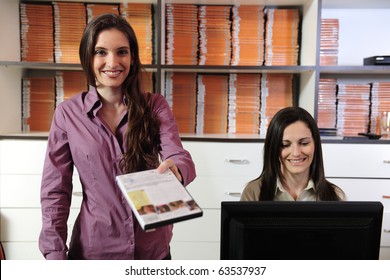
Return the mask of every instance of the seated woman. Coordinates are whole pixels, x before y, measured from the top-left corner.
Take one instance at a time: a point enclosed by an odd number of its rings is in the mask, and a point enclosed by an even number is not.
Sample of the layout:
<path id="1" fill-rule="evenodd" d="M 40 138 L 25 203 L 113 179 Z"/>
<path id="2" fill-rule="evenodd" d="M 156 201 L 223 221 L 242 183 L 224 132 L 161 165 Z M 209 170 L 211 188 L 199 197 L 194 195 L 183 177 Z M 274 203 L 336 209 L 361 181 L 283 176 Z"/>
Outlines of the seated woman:
<path id="1" fill-rule="evenodd" d="M 334 201 L 346 200 L 344 192 L 337 186 L 325 179 L 320 134 L 316 122 L 310 114 L 302 108 L 296 107 L 288 107 L 277 112 L 271 121 L 268 127 L 264 147 L 264 158 L 263 169 L 259 177 L 249 182 L 246 186 L 241 196 L 241 201 Z"/>

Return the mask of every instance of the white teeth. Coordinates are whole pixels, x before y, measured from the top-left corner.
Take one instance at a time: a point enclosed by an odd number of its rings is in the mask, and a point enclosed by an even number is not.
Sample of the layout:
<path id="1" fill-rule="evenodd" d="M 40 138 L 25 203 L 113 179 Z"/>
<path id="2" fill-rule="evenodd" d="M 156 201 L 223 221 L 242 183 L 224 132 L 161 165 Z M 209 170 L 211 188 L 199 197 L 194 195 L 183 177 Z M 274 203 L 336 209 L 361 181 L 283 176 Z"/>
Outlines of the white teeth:
<path id="1" fill-rule="evenodd" d="M 290 162 L 294 163 L 298 163 L 304 161 L 304 159 L 298 159 L 296 160 L 290 160 Z"/>

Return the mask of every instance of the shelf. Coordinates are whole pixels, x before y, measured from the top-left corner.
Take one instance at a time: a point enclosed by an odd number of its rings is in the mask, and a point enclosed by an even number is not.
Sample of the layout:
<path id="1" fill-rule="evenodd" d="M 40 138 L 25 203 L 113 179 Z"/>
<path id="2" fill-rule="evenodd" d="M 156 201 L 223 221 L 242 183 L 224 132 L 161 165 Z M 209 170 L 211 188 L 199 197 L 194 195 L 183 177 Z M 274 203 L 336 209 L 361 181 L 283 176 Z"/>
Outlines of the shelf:
<path id="1" fill-rule="evenodd" d="M 161 2 L 163 2 L 163 4 L 182 4 L 205 5 L 239 5 L 237 4 L 244 5 L 255 5 L 280 6 L 303 5 L 306 3 L 313 1 L 314 0 L 271 0 L 273 1 L 265 0 L 223 0 L 225 1 L 217 0 L 166 0 Z"/>
<path id="2" fill-rule="evenodd" d="M 0 61 L 0 67 L 6 67 L 4 68 L 12 67 L 26 69 L 47 70 L 82 70 L 82 68 L 80 64 L 59 63 L 55 63 L 33 62 L 25 62 L 5 61 Z M 156 67 L 155 65 L 151 65 L 147 64 L 149 65 L 143 65 L 143 67 L 149 71 L 156 71 Z"/>
<path id="3" fill-rule="evenodd" d="M 190 134 L 182 133 L 180 137 L 182 141 L 207 142 L 228 142 L 251 143 L 263 143 L 265 139 L 259 135 L 243 134 Z M 333 143 L 356 144 L 390 144 L 390 139 L 386 138 L 376 139 L 370 139 L 363 137 L 349 137 L 348 139 L 344 139 L 342 136 L 322 136 L 321 139 L 322 144 L 327 143 Z M 22 133 L 0 134 L 0 141 L 3 140 L 47 140 L 49 132 L 28 132 Z"/>
<path id="4" fill-rule="evenodd" d="M 377 35 L 383 33 L 390 10 L 390 0 L 375 0 L 371 1 L 361 0 L 245 0 L 133 0 L 59 0 L 59 2 L 104 3 L 149 3 L 153 5 L 153 64 L 144 65 L 145 70 L 153 73 L 154 91 L 165 95 L 166 79 L 170 72 L 208 74 L 292 74 L 294 78 L 294 105 L 298 105 L 309 111 L 312 115 L 317 117 L 318 109 L 318 87 L 320 78 L 335 78 L 344 83 L 353 82 L 360 83 L 390 81 L 390 66 L 363 66 L 363 57 L 367 57 L 376 53 L 384 54 L 388 39 Z M 269 7 L 298 7 L 301 15 L 300 30 L 300 46 L 299 61 L 297 66 L 193 65 L 171 65 L 165 64 L 166 45 L 165 4 L 222 5 L 263 5 Z M 1 117 L 8 120 L 0 125 L 0 134 L 19 133 L 19 128 L 21 112 L 21 77 L 25 76 L 32 77 L 47 75 L 53 75 L 58 71 L 82 71 L 81 65 L 76 63 L 20 62 L 20 19 L 19 3 L 49 3 L 53 0 L 7 0 L 0 3 L 0 22 L 10 27 L 0 30 L 0 39 L 8 39 L 0 54 L 0 81 L 2 85 L 3 91 L 0 95 L 0 105 Z M 339 66 L 321 66 L 319 60 L 320 22 L 321 18 L 340 18 L 339 60 Z M 200 139 L 239 139 L 243 141 L 247 139 L 258 139 L 260 135 L 254 135 L 249 137 L 224 135 L 186 135 L 185 137 Z M 361 17 L 367 19 L 362 22 Z M 30 134 L 30 137 L 39 137 Z"/>
<path id="5" fill-rule="evenodd" d="M 161 69 L 167 72 L 191 72 L 214 73 L 278 73 L 295 74 L 299 74 L 311 72 L 315 71 L 315 66 L 216 66 L 218 65 L 212 66 L 184 65 L 162 65 Z"/>
<path id="6" fill-rule="evenodd" d="M 322 8 L 325 9 L 375 9 L 390 8 L 390 1 L 386 0 L 377 0 L 373 1 L 361 0 L 352 0 L 354 1 L 346 0 L 322 0 Z"/>
<path id="7" fill-rule="evenodd" d="M 20 62 L 0 61 L 0 67 L 12 67 L 26 69 L 48 70 L 82 70 L 81 65 L 79 64 L 75 64 L 55 63 L 31 62 Z"/>
<path id="8" fill-rule="evenodd" d="M 58 0 L 58 2 L 73 2 L 92 3 L 99 4 L 116 3 L 125 2 L 142 3 L 146 3 L 157 4 L 158 0 L 137 0 L 133 1 L 125 0 Z M 11 0 L 11 1 L 28 3 L 35 2 L 53 2 L 53 0 Z"/>
<path id="9" fill-rule="evenodd" d="M 390 73 L 390 66 L 320 66 L 319 69 L 320 74 L 344 74 L 365 75 L 374 75 L 372 74 L 389 75 Z"/>

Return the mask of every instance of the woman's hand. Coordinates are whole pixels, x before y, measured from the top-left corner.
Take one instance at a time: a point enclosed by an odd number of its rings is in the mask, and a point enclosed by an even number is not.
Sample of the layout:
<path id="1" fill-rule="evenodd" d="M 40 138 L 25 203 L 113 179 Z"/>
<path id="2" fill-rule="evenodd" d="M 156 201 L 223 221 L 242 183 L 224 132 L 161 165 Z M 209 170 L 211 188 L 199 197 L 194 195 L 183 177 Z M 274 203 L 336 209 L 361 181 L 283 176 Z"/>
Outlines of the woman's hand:
<path id="1" fill-rule="evenodd" d="M 159 173 L 163 173 L 167 170 L 170 169 L 181 183 L 182 181 L 182 177 L 177 167 L 174 163 L 172 159 L 167 159 L 161 163 L 157 169 L 157 170 Z"/>

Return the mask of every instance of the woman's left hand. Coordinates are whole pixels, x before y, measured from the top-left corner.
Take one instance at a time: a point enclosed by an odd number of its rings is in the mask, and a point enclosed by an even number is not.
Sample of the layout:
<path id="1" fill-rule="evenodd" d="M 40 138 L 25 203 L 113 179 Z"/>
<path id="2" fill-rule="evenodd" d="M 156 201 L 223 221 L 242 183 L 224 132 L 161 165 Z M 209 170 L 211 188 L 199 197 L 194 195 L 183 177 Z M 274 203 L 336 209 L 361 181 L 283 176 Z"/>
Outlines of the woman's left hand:
<path id="1" fill-rule="evenodd" d="M 157 170 L 159 173 L 163 173 L 167 170 L 170 169 L 181 183 L 182 181 L 182 177 L 177 167 L 173 161 L 172 159 L 167 159 L 161 163 L 157 169 Z"/>

